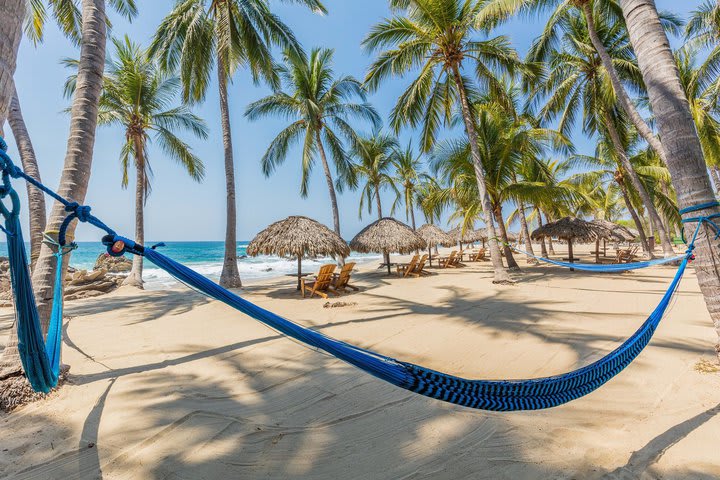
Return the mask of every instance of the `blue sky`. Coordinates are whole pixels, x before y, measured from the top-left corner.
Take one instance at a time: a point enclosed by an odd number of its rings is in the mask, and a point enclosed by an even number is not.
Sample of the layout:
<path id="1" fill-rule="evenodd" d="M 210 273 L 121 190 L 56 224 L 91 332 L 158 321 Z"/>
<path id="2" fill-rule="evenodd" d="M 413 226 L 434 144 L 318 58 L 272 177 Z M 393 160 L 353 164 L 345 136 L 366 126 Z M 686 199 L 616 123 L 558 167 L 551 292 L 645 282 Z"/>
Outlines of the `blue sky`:
<path id="1" fill-rule="evenodd" d="M 239 71 L 230 87 L 230 104 L 236 167 L 238 211 L 238 239 L 250 239 L 269 223 L 293 214 L 306 215 L 332 226 L 327 187 L 318 167 L 312 175 L 309 198 L 302 199 L 299 194 L 299 157 L 295 153 L 271 178 L 265 178 L 260 169 L 259 160 L 270 142 L 284 125 L 280 120 L 247 121 L 243 115 L 247 104 L 269 93 L 268 88 L 254 86 L 246 73 Z M 195 112 L 205 119 L 210 129 L 210 138 L 205 141 L 186 138 L 206 164 L 207 175 L 202 185 L 191 181 L 173 161 L 164 157 L 160 149 L 151 149 L 150 160 L 154 171 L 153 190 L 146 209 L 146 238 L 153 240 L 219 240 L 224 238 L 225 195 L 223 158 L 217 89 L 213 84 L 205 103 L 195 107 Z M 61 92 L 68 72 L 59 64 L 62 58 L 79 56 L 78 51 L 51 25 L 48 29 L 44 44 L 36 47 L 23 39 L 15 78 L 24 115 L 38 156 L 43 182 L 52 187 L 57 186 L 64 158 L 70 117 L 62 111 L 69 105 Z M 362 80 L 372 58 L 359 46 L 370 27 L 389 14 L 386 0 L 326 0 L 328 16 L 314 15 L 301 7 L 273 2 L 274 11 L 290 26 L 307 49 L 316 46 L 335 48 L 335 73 L 353 75 Z M 124 132 L 114 128 L 99 128 L 97 137 L 93 168 L 86 204 L 91 205 L 95 214 L 122 234 L 133 236 L 134 193 L 120 187 L 119 151 Z M 161 20 L 174 5 L 175 0 L 155 0 L 151 2 L 139 2 L 140 15 L 130 24 L 111 12 L 114 36 L 128 35 L 135 41 L 147 45 Z M 358 219 L 358 193 L 344 192 L 339 198 L 343 236 L 349 239 L 375 216 L 364 211 L 362 220 Z M 515 19 L 497 32 L 508 36 L 521 55 L 543 28 L 538 19 Z M 385 119 L 409 79 L 395 79 L 384 84 L 370 99 Z M 677 1 L 657 0 L 658 7 L 685 15 L 700 4 L 700 0 Z M 97 240 L 101 233 L 83 224 L 77 231 L 78 240 Z M 578 135 L 573 139 L 581 153 L 592 153 L 594 144 Z M 400 135 L 403 142 L 411 141 L 413 132 L 405 131 Z M 12 156 L 18 154 L 6 126 Z M 382 198 L 388 209 L 392 198 L 387 192 Z M 404 209 L 395 216 L 404 221 Z"/>

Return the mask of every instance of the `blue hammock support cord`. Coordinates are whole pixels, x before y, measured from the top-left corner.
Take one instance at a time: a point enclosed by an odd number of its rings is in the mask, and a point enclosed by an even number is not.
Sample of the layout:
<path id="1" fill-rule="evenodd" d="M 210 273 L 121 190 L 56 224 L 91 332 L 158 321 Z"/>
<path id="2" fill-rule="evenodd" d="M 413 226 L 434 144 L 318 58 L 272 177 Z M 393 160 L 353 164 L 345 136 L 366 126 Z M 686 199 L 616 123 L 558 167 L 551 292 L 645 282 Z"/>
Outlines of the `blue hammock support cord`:
<path id="1" fill-rule="evenodd" d="M 435 371 L 415 364 L 404 362 L 334 339 L 314 330 L 301 326 L 260 307 L 225 289 L 198 273 L 163 255 L 154 248 L 146 248 L 126 238 L 121 237 L 90 213 L 90 208 L 67 200 L 27 175 L 14 165 L 5 151 L 7 147 L 0 137 L 0 167 L 2 171 L 0 198 L 11 197 L 12 210 L 0 202 L 0 211 L 5 218 L 5 230 L 7 234 L 13 292 L 15 296 L 19 343 L 23 367 L 33 388 L 46 392 L 58 382 L 55 364 L 59 364 L 59 345 L 62 317 L 62 256 L 65 252 L 65 231 L 73 220 L 91 223 L 107 233 L 103 240 L 111 255 L 118 256 L 128 253 L 143 256 L 181 282 L 210 297 L 222 302 L 284 334 L 328 353 L 391 384 L 428 397 L 472 408 L 499 411 L 533 410 L 554 407 L 588 394 L 607 382 L 631 363 L 649 343 L 676 291 L 688 264 L 693 258 L 694 243 L 703 224 L 710 224 L 720 236 L 720 229 L 713 221 L 719 214 L 683 220 L 698 224 L 685 256 L 623 265 L 621 269 L 640 268 L 681 260 L 679 268 L 657 307 L 635 333 L 611 353 L 589 365 L 561 375 L 525 380 L 470 380 Z M 50 325 L 47 345 L 43 342 L 18 215 L 19 200 L 10 183 L 10 177 L 24 179 L 64 205 L 68 214 L 60 229 L 58 237 L 58 271 L 56 278 L 53 318 L 58 317 L 59 321 Z M 584 264 L 549 261 L 562 266 L 578 269 Z M 702 205 L 680 213 L 686 213 L 716 206 Z M 593 268 L 588 271 L 618 271 Z M 55 303 L 60 307 L 56 316 Z M 599 265 L 587 267 L 609 267 Z"/>
<path id="2" fill-rule="evenodd" d="M 574 263 L 559 261 L 535 255 L 512 246 L 508 245 L 514 252 L 534 258 L 542 262 L 554 265 L 577 270 L 592 272 L 621 272 L 639 269 L 676 262 L 679 262 L 685 258 L 686 254 L 673 257 L 655 259 L 646 261 L 618 264 L 596 264 Z"/>

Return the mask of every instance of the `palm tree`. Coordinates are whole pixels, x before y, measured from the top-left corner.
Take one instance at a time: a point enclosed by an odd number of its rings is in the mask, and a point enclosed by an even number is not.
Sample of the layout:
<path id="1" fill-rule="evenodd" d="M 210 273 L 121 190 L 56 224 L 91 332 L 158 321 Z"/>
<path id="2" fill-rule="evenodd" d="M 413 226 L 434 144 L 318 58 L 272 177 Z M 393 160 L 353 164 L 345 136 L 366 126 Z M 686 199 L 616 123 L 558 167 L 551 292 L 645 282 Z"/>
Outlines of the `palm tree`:
<path id="1" fill-rule="evenodd" d="M 687 99 L 684 92 L 674 57 L 653 0 L 619 0 L 628 28 L 629 36 L 637 56 L 639 66 L 645 81 L 652 111 L 657 119 L 658 130 L 668 154 L 667 163 L 680 208 L 688 208 L 716 200 L 703 156 L 702 147 Z M 713 322 L 720 339 L 720 271 L 716 268 L 715 261 L 718 245 L 714 234 L 708 236 L 706 227 L 696 243 L 696 274 Z M 714 207 L 702 211 L 701 215 L 720 213 L 720 208 Z M 696 224 L 687 224 L 685 234 L 691 234 Z M 720 340 L 715 347 L 720 358 Z M 687 216 L 697 216 L 696 211 Z"/>
<path id="2" fill-rule="evenodd" d="M 545 82 L 536 89 L 533 96 L 536 104 L 543 98 L 547 101 L 539 113 L 543 121 L 559 120 L 559 130 L 567 133 L 576 123 L 578 113 L 582 112 L 583 131 L 588 134 L 600 133 L 611 140 L 628 178 L 639 194 L 656 230 L 659 234 L 665 255 L 670 256 L 674 254 L 670 238 L 654 205 L 651 198 L 632 166 L 620 133 L 626 120 L 623 111 L 618 109 L 614 91 L 608 77 L 608 73 L 589 40 L 585 19 L 581 15 L 570 13 L 566 15 L 565 31 L 560 46 L 551 49 L 547 56 L 550 61 L 550 71 Z M 612 46 L 609 53 L 618 65 L 617 71 L 621 73 L 626 84 L 631 85 L 638 90 L 642 88 L 642 78 L 632 60 L 632 52 L 622 26 L 618 24 L 607 26 L 598 22 L 603 40 Z"/>
<path id="3" fill-rule="evenodd" d="M 716 95 L 720 94 L 720 80 L 717 79 L 720 74 L 720 5 L 717 1 L 705 0 L 702 5 L 693 11 L 686 25 L 685 32 L 685 37 L 687 41 L 686 46 L 694 50 L 705 49 L 709 50 L 707 57 L 700 65 L 698 75 L 714 77 L 712 89 Z"/>
<path id="4" fill-rule="evenodd" d="M 452 0 L 397 0 L 394 6 L 402 8 L 395 16 L 374 26 L 363 43 L 371 51 L 383 50 L 372 65 L 366 77 L 367 84 L 374 91 L 389 76 L 402 76 L 410 72 L 418 72 L 416 77 L 399 99 L 391 114 L 391 125 L 396 131 L 405 126 L 421 126 L 421 147 L 426 153 L 432 149 L 440 126 L 451 122 L 454 108 L 459 107 L 469 143 L 483 216 L 491 239 L 489 244 L 496 282 L 509 282 L 510 278 L 503 266 L 492 217 L 491 202 L 486 190 L 485 172 L 478 149 L 478 142 L 471 103 L 476 87 L 472 80 L 463 74 L 464 68 L 472 68 L 477 85 L 483 87 L 500 99 L 502 90 L 496 70 L 513 72 L 525 67 L 505 37 L 500 36 L 482 40 L 476 39 L 492 25 L 476 25 L 475 20 L 484 2 Z"/>
<path id="5" fill-rule="evenodd" d="M 395 170 L 394 183 L 401 187 L 395 201 L 395 205 L 402 200 L 405 206 L 406 219 L 411 222 L 412 229 L 416 230 L 415 211 L 416 199 L 419 185 L 428 178 L 427 174 L 421 171 L 423 163 L 421 157 L 415 154 L 411 144 L 408 144 L 405 149 L 397 149 L 393 156 L 393 165 Z"/>
<path id="6" fill-rule="evenodd" d="M 580 13 L 585 21 L 590 42 L 605 70 L 620 105 L 637 130 L 665 162 L 666 154 L 660 141 L 640 114 L 623 84 L 622 74 L 618 69 L 618 63 L 609 50 L 612 45 L 602 38 L 603 25 L 612 25 L 624 31 L 621 13 L 615 0 L 490 0 L 479 13 L 476 21 L 479 23 L 498 18 L 504 19 L 518 12 L 532 13 L 540 13 L 553 9 L 543 33 L 531 50 L 532 61 L 544 61 L 543 56 L 557 40 L 557 36 L 566 26 L 570 18 Z M 664 26 L 675 33 L 679 33 L 681 21 L 672 15 L 666 13 L 663 17 Z"/>
<path id="7" fill-rule="evenodd" d="M 9 106 L 14 90 L 14 86 L 13 77 L 17 61 L 17 55 L 20 43 L 22 32 L 22 23 L 25 16 L 26 0 L 9 0 L 3 2 L 2 16 L 0 14 L 0 45 L 2 45 L 0 60 L 0 134 L 8 114 Z"/>
<path id="8" fill-rule="evenodd" d="M 239 67 L 247 67 L 256 83 L 263 79 L 276 86 L 278 81 L 271 52 L 273 46 L 300 51 L 300 47 L 290 29 L 271 11 L 267 0 L 177 0 L 175 7 L 159 26 L 151 46 L 151 54 L 158 56 L 163 67 L 172 72 L 179 66 L 185 100 L 200 102 L 206 97 L 213 66 L 215 66 L 218 82 L 226 180 L 226 229 L 224 263 L 219 284 L 229 288 L 238 288 L 242 286 L 237 265 L 237 225 L 234 162 L 228 98 L 228 84 Z M 294 0 L 320 12 L 325 12 L 323 5 L 317 0 Z"/>
<path id="9" fill-rule="evenodd" d="M 99 111 L 99 124 L 120 127 L 125 131 L 125 143 L 122 147 L 120 155 L 122 170 L 122 187 L 128 187 L 128 171 L 132 161 L 136 172 L 135 201 L 135 241 L 144 244 L 144 207 L 151 189 L 150 182 L 152 171 L 149 160 L 149 146 L 154 140 L 167 156 L 178 162 L 194 180 L 201 181 L 204 175 L 204 164 L 191 151 L 190 147 L 176 135 L 176 131 L 186 131 L 200 138 L 207 138 L 207 129 L 203 121 L 192 113 L 185 105 L 173 106 L 173 101 L 179 92 L 180 84 L 179 78 L 162 73 L 156 63 L 148 57 L 147 52 L 125 36 L 124 40 L 113 39 L 117 58 L 108 61 Z M 123 283 L 142 288 L 143 256 L 135 255 L 132 269 Z"/>
<path id="10" fill-rule="evenodd" d="M 285 64 L 277 69 L 287 91 L 278 91 L 249 105 L 245 115 L 253 121 L 271 115 L 282 117 L 293 122 L 280 132 L 272 142 L 261 160 L 263 173 L 268 176 L 286 160 L 290 147 L 302 141 L 302 176 L 300 190 L 302 196 L 307 197 L 310 174 L 318 156 L 322 165 L 330 196 L 335 232 L 340 235 L 340 220 L 334 183 L 325 148 L 330 151 L 338 176 L 348 176 L 350 163 L 342 141 L 343 137 L 352 144 L 357 143 L 358 135 L 350 123 L 351 118 L 363 119 L 369 122 L 376 128 L 381 124 L 380 117 L 372 106 L 366 102 L 366 95 L 361 83 L 351 76 L 344 76 L 336 79 L 332 67 L 333 50 L 315 48 L 309 55 L 293 50 L 285 51 Z M 362 103 L 352 103 L 353 98 L 359 98 Z"/>
<path id="11" fill-rule="evenodd" d="M 359 137 L 351 153 L 358 161 L 352 165 L 347 175 L 342 177 L 341 181 L 352 188 L 358 188 L 361 181 L 365 182 L 361 189 L 359 208 L 359 217 L 362 218 L 363 209 L 367 204 L 367 211 L 371 214 L 374 200 L 379 220 L 383 218 L 382 206 L 380 193 L 383 189 L 388 188 L 400 195 L 391 172 L 395 163 L 395 156 L 399 145 L 395 138 L 385 133 L 376 132 L 369 136 Z"/>

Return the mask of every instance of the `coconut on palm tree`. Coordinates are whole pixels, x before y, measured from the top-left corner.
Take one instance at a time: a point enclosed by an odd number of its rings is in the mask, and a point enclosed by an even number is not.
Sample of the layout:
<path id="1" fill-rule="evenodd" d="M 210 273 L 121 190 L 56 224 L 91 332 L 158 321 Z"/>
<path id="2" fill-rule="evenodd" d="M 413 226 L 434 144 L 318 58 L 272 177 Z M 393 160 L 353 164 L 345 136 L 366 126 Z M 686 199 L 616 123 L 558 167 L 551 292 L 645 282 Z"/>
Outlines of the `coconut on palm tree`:
<path id="1" fill-rule="evenodd" d="M 423 151 L 430 151 L 434 146 L 440 126 L 451 123 L 454 110 L 460 110 L 469 144 L 485 223 L 489 231 L 491 258 L 496 282 L 508 282 L 510 278 L 503 266 L 492 217 L 492 209 L 486 186 L 485 172 L 478 149 L 478 142 L 471 102 L 477 87 L 481 87 L 500 100 L 503 89 L 498 77 L 498 70 L 513 72 L 526 68 L 510 45 L 508 39 L 501 36 L 486 38 L 485 32 L 491 25 L 476 25 L 476 18 L 485 2 L 452 0 L 401 0 L 392 3 L 400 9 L 396 15 L 374 26 L 363 43 L 370 51 L 381 51 L 367 73 L 366 82 L 373 91 L 390 76 L 402 76 L 412 71 L 415 77 L 398 101 L 391 113 L 391 125 L 396 131 L 405 126 L 421 127 L 421 146 Z M 468 70 L 472 71 L 472 79 L 467 74 Z"/>
<path id="2" fill-rule="evenodd" d="M 263 173 L 267 176 L 285 162 L 292 146 L 302 143 L 302 152 L 301 156 L 302 174 L 300 189 L 301 196 L 306 197 L 308 193 L 308 182 L 315 163 L 320 160 L 328 187 L 335 233 L 340 235 L 340 218 L 333 176 L 328 157 L 331 158 L 338 176 L 345 177 L 349 176 L 350 162 L 344 143 L 357 144 L 358 137 L 352 120 L 364 120 L 376 128 L 380 125 L 380 118 L 375 110 L 366 100 L 365 91 L 360 82 L 350 76 L 336 77 L 332 69 L 333 50 L 315 48 L 309 55 L 293 50 L 286 51 L 283 65 L 277 68 L 284 90 L 280 90 L 249 105 L 245 115 L 253 121 L 268 116 L 280 116 L 292 122 L 276 136 L 261 159 Z M 343 184 L 339 182 L 338 187 L 342 188 Z"/>
<path id="3" fill-rule="evenodd" d="M 177 0 L 174 8 L 161 23 L 151 46 L 151 53 L 158 56 L 163 67 L 171 72 L 179 68 L 183 86 L 184 100 L 198 102 L 205 99 L 214 67 L 216 71 L 219 93 L 226 186 L 226 228 L 224 262 L 219 284 L 231 288 L 237 288 L 242 286 L 237 264 L 237 224 L 235 182 L 235 168 L 228 97 L 228 85 L 237 70 L 243 67 L 248 69 L 256 83 L 263 79 L 275 87 L 278 81 L 272 55 L 272 48 L 276 46 L 297 51 L 301 49 L 290 28 L 281 21 L 271 10 L 267 0 Z M 323 5 L 317 0 L 295 0 L 316 11 L 325 12 Z"/>
<path id="4" fill-rule="evenodd" d="M 204 166 L 201 160 L 193 154 L 187 143 L 176 135 L 180 132 L 187 132 L 198 138 L 207 138 L 207 129 L 204 122 L 184 105 L 174 105 L 173 100 L 179 95 L 180 79 L 161 71 L 145 50 L 125 36 L 124 40 L 114 39 L 115 58 L 108 60 L 99 111 L 99 124 L 120 127 L 124 132 L 125 142 L 121 148 L 120 159 L 122 170 L 122 187 L 128 187 L 130 164 L 134 166 L 136 175 L 135 196 L 135 242 L 144 243 L 144 209 L 151 187 L 150 145 L 154 142 L 160 147 L 164 154 L 179 164 L 193 180 L 200 181 L 204 175 Z M 143 257 L 137 254 L 133 259 L 133 267 L 124 283 L 142 288 Z"/>

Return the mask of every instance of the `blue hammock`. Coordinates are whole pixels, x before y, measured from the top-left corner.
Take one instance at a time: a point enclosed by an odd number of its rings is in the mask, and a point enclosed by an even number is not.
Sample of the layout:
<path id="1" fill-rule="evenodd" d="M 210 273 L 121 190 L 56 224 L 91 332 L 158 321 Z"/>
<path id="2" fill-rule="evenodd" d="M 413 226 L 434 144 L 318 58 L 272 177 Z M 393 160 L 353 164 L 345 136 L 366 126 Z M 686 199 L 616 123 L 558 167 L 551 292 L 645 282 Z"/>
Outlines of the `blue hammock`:
<path id="1" fill-rule="evenodd" d="M 533 410 L 554 407 L 588 394 L 607 382 L 632 362 L 649 342 L 673 297 L 692 255 L 695 240 L 702 223 L 709 222 L 717 229 L 710 219 L 718 216 L 698 217 L 698 226 L 685 256 L 664 261 L 682 260 L 676 274 L 655 310 L 635 333 L 614 351 L 593 363 L 572 372 L 549 377 L 524 380 L 470 380 L 435 371 L 415 364 L 400 361 L 332 338 L 316 331 L 299 325 L 260 307 L 225 289 L 196 272 L 161 254 L 153 248 L 149 249 L 119 235 L 90 213 L 90 208 L 67 200 L 23 172 L 12 163 L 2 148 L 0 152 L 2 175 L 0 198 L 11 197 L 14 208 L 9 212 L 0 201 L 0 209 L 5 217 L 12 277 L 23 366 L 33 388 L 39 391 L 46 391 L 57 383 L 62 312 L 51 321 L 47 345 L 43 342 L 18 218 L 19 202 L 10 184 L 10 177 L 24 179 L 63 204 L 69 215 L 62 224 L 58 237 L 59 250 L 58 265 L 65 245 L 65 230 L 74 219 L 92 224 L 108 233 L 103 239 L 110 255 L 120 256 L 126 253 L 141 255 L 185 284 L 250 316 L 286 335 L 341 359 L 384 381 L 421 395 L 472 408 L 499 411 Z M 58 272 L 54 305 L 62 305 L 62 277 Z M 643 262 L 642 268 L 658 263 Z M 578 264 L 561 265 L 578 269 Z"/>
<path id="2" fill-rule="evenodd" d="M 559 261 L 535 255 L 512 246 L 508 245 L 511 249 L 520 254 L 534 258 L 542 262 L 572 269 L 591 272 L 620 272 L 645 268 L 660 265 L 679 262 L 686 257 L 686 254 L 673 257 L 662 258 L 645 261 L 619 264 L 594 264 L 574 263 Z"/>

